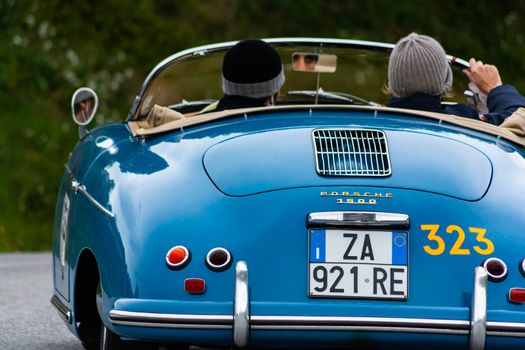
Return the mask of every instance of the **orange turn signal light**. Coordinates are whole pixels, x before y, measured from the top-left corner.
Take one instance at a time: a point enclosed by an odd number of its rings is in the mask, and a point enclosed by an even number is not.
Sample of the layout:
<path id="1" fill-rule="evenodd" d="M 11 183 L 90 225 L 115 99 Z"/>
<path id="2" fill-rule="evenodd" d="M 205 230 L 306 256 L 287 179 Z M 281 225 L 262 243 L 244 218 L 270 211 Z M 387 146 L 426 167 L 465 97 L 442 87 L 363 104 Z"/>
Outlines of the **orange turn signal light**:
<path id="1" fill-rule="evenodd" d="M 184 267 L 190 262 L 191 256 L 190 251 L 186 247 L 178 245 L 174 247 L 169 250 L 166 256 L 166 263 L 170 268 L 175 269 L 180 269 Z"/>

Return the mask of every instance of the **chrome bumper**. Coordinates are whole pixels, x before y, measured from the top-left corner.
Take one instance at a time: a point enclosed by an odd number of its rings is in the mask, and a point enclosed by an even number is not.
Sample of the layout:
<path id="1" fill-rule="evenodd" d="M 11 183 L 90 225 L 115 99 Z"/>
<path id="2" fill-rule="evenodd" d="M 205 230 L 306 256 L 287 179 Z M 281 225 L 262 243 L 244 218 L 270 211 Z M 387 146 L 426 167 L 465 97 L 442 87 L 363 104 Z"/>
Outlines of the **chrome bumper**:
<path id="1" fill-rule="evenodd" d="M 112 325 L 181 329 L 206 329 L 233 330 L 233 342 L 235 346 L 240 348 L 248 345 L 251 330 L 281 330 L 306 331 L 310 330 L 337 331 L 400 332 L 457 335 L 464 335 L 469 336 L 469 350 L 483 350 L 486 336 L 525 337 L 525 323 L 503 322 L 487 322 L 486 294 L 487 286 L 487 275 L 484 269 L 480 267 L 475 268 L 474 285 L 471 310 L 471 320 L 426 319 L 416 318 L 351 317 L 313 316 L 266 316 L 250 315 L 248 287 L 248 270 L 245 262 L 241 261 L 236 264 L 236 274 L 234 310 L 233 314 L 227 315 L 164 314 L 158 313 L 134 312 L 119 310 L 111 310 L 109 316 Z"/>

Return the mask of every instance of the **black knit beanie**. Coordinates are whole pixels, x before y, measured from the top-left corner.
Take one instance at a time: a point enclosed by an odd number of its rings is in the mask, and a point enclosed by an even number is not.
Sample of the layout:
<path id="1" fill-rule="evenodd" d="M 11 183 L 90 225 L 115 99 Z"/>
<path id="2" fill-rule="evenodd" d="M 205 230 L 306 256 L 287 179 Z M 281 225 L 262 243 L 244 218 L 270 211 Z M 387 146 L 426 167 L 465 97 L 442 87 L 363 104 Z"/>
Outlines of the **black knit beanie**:
<path id="1" fill-rule="evenodd" d="M 244 40 L 233 46 L 226 54 L 223 61 L 222 84 L 223 92 L 227 95 L 243 96 L 253 98 L 261 98 L 271 96 L 278 92 L 285 80 L 282 64 L 279 54 L 268 44 L 261 40 Z"/>

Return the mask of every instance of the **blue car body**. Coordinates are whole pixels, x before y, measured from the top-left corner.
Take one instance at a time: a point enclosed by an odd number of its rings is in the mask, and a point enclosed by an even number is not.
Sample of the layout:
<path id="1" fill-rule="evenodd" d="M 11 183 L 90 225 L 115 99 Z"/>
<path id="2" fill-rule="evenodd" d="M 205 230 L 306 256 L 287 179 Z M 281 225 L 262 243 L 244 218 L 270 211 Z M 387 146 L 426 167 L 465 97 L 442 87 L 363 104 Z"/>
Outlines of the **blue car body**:
<path id="1" fill-rule="evenodd" d="M 99 322 L 111 332 L 126 339 L 224 347 L 360 348 L 449 349 L 507 349 L 525 347 L 525 306 L 509 301 L 509 289 L 525 287 L 525 279 L 519 267 L 525 254 L 521 243 L 525 218 L 522 204 L 525 200 L 525 148 L 502 137 L 411 112 L 378 107 L 319 105 L 298 105 L 229 113 L 222 117 L 186 127 L 179 127 L 143 137 L 133 134 L 129 122 L 100 126 L 81 139 L 69 157 L 58 195 L 54 235 L 54 302 L 71 330 L 86 342 Z M 377 297 L 312 295 L 310 285 L 322 277 L 312 275 L 309 266 L 324 261 L 325 241 L 315 241 L 333 229 L 368 232 L 390 231 L 406 243 L 397 261 L 406 267 L 406 284 L 390 276 L 390 284 L 374 280 L 360 283 L 373 283 Z M 315 166 L 324 159 L 341 164 L 333 145 L 324 150 L 333 150 L 332 159 L 319 157 L 314 132 L 321 130 L 340 137 L 345 130 L 380 131 L 386 139 L 390 174 L 383 176 L 323 176 Z M 225 247 L 231 254 L 233 264 L 221 272 L 206 267 L 206 256 L 213 247 Z M 192 258 L 183 269 L 171 269 L 166 263 L 166 255 L 172 246 L 187 246 Z M 491 281 L 482 265 L 490 257 L 498 257 L 509 268 L 504 279 Z M 408 220 L 376 226 L 366 219 L 380 213 L 404 215 Z M 183 289 L 186 278 L 204 279 L 206 292 L 192 295 Z M 315 214 L 365 215 L 360 219 L 316 221 Z M 337 293 L 340 289 L 331 277 L 325 283 Z M 358 254 L 371 254 L 363 245 Z"/>

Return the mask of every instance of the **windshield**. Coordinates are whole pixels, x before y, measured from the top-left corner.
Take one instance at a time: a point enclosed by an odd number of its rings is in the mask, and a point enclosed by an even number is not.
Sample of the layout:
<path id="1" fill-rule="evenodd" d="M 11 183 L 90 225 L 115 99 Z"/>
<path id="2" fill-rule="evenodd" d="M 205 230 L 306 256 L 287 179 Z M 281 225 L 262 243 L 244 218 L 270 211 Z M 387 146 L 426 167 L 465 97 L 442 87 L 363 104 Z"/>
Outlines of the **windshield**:
<path id="1" fill-rule="evenodd" d="M 277 104 L 314 104 L 318 74 L 320 92 L 318 98 L 319 104 L 386 104 L 390 96 L 386 90 L 389 50 L 384 48 L 371 49 L 334 46 L 287 45 L 281 44 L 273 45 L 280 54 L 284 69 L 286 80 L 280 92 Z M 221 80 L 222 61 L 227 48 L 221 50 L 187 56 L 167 64 L 145 87 L 139 112 L 135 117 L 145 117 L 154 105 L 169 106 L 184 113 L 197 111 L 222 97 Z M 334 73 L 320 73 L 304 71 L 296 71 L 292 69 L 293 53 L 303 53 L 328 54 L 337 56 L 337 66 Z M 453 65 L 454 87 L 444 100 L 451 102 L 466 102 L 463 93 L 467 87 L 468 81 L 461 72 L 461 67 Z"/>

